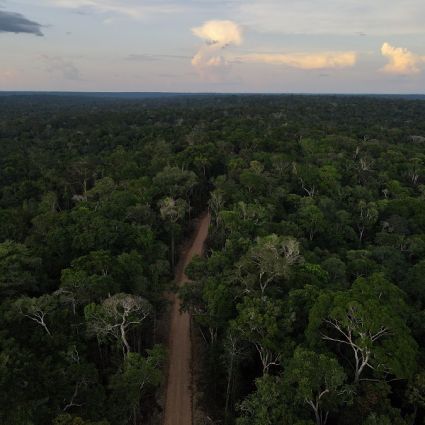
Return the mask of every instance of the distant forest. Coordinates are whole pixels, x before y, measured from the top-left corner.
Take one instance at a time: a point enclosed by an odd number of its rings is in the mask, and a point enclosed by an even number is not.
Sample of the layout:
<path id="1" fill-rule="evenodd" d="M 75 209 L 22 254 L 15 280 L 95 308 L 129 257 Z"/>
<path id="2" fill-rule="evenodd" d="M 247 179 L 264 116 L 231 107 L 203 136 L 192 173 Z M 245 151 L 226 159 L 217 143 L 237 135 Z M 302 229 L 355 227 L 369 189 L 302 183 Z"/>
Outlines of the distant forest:
<path id="1" fill-rule="evenodd" d="M 195 407 L 206 414 L 193 425 L 425 425 L 425 101 L 415 97 L 256 95 L 163 96 L 142 98 L 11 94 L 0 95 L 0 425 L 152 425 L 161 423 L 167 352 L 163 330 L 168 305 L 165 291 L 174 290 L 173 272 L 182 242 L 189 236 L 193 219 L 209 208 L 212 217 L 205 258 L 196 258 L 187 269 L 191 282 L 179 290 L 184 310 L 191 313 L 200 372 L 196 378 Z"/>

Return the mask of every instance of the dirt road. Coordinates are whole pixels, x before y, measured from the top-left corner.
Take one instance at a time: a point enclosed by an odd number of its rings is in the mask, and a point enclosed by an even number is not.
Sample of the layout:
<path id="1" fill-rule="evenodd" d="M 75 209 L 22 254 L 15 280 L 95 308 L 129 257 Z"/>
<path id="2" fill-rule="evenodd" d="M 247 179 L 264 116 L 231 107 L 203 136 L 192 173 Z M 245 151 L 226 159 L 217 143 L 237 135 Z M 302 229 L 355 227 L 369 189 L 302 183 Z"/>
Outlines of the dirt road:
<path id="1" fill-rule="evenodd" d="M 166 393 L 165 416 L 164 425 L 192 425 L 191 356 L 190 317 L 187 313 L 180 314 L 180 301 L 176 295 L 171 296 L 172 306 L 170 322 L 169 351 L 169 369 Z M 199 220 L 192 243 L 182 255 L 179 263 L 176 269 L 176 282 L 180 285 L 189 280 L 184 272 L 186 267 L 194 256 L 203 254 L 203 246 L 208 234 L 208 229 L 210 221 L 210 215 L 205 213 Z"/>

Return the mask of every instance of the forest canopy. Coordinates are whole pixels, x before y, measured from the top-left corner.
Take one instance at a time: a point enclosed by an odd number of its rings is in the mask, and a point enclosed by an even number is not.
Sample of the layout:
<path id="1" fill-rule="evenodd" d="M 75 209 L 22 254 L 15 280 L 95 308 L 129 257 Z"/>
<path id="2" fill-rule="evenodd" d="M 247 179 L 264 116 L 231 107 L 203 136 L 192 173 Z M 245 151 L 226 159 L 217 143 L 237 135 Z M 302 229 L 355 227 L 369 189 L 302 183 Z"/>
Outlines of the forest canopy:
<path id="1" fill-rule="evenodd" d="M 179 290 L 184 310 L 191 313 L 201 363 L 196 402 L 217 425 L 409 425 L 425 423 L 425 107 L 424 100 L 365 96 L 189 96 L 152 99 L 127 99 L 25 95 L 0 97 L 0 394 L 0 424 L 5 425 L 96 425 L 155 424 L 161 421 L 161 394 L 167 355 L 163 326 L 167 309 L 166 291 L 173 290 L 173 273 L 181 244 L 189 236 L 193 219 L 209 208 L 212 217 L 205 257 L 195 259 L 186 270 L 192 281 Z"/>

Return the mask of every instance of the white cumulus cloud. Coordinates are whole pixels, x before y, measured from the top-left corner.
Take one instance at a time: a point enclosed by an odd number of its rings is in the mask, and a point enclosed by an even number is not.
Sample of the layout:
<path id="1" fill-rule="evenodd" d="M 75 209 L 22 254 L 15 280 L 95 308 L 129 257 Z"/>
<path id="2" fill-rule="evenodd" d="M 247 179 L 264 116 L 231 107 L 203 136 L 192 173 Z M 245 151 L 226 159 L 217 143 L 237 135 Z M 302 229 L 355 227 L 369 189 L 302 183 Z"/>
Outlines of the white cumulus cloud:
<path id="1" fill-rule="evenodd" d="M 412 52 L 405 48 L 401 47 L 394 47 L 388 43 L 384 43 L 381 48 L 381 54 L 386 57 L 389 61 L 381 70 L 387 73 L 394 74 L 408 75 L 417 74 L 421 72 L 421 64 L 425 64 L 425 56 L 421 56 Z"/>
<path id="2" fill-rule="evenodd" d="M 192 64 L 199 72 L 204 79 L 213 81 L 217 81 L 222 79 L 226 70 L 229 68 L 229 64 L 223 54 L 223 50 L 232 45 L 236 46 L 241 44 L 243 39 L 243 35 L 241 27 L 234 22 L 226 20 L 211 20 L 198 27 L 192 29 L 192 33 L 206 42 L 198 51 L 192 59 Z"/>
<path id="3" fill-rule="evenodd" d="M 205 23 L 201 27 L 197 27 L 192 29 L 193 34 L 206 41 L 208 45 L 215 46 L 222 48 L 232 44 L 235 45 L 240 45 L 242 42 L 242 31 L 239 25 L 231 21 L 212 20 Z"/>

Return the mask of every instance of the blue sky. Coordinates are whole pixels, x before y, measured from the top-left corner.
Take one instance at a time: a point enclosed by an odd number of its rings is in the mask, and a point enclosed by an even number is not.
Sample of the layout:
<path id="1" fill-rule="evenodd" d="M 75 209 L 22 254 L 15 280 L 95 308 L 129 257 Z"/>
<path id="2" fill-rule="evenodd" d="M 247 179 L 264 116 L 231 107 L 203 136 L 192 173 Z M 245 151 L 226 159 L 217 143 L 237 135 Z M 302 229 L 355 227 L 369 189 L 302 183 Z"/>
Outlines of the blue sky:
<path id="1" fill-rule="evenodd" d="M 415 0 L 157 0 L 0 0 L 0 90 L 151 91 L 272 92 L 393 93 L 425 93 L 425 0 Z"/>

